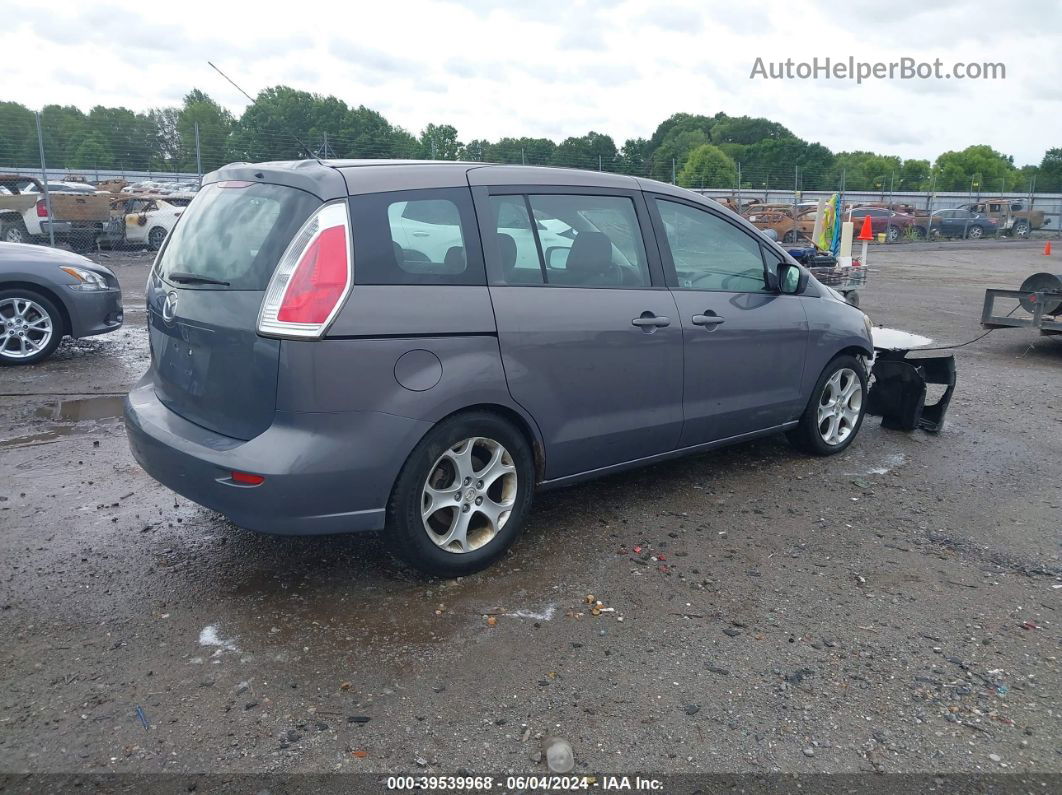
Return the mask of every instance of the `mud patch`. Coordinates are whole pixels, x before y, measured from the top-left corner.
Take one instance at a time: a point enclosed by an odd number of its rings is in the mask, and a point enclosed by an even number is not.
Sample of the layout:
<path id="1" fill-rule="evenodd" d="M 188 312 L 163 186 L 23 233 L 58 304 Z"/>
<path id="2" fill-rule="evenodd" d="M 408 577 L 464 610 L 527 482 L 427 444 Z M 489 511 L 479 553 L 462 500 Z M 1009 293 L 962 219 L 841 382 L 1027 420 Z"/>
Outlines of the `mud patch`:
<path id="1" fill-rule="evenodd" d="M 78 422 L 99 420 L 120 417 L 123 412 L 123 398 L 119 396 L 104 396 L 90 398 L 62 400 L 42 406 L 35 411 L 35 417 L 61 422 Z"/>

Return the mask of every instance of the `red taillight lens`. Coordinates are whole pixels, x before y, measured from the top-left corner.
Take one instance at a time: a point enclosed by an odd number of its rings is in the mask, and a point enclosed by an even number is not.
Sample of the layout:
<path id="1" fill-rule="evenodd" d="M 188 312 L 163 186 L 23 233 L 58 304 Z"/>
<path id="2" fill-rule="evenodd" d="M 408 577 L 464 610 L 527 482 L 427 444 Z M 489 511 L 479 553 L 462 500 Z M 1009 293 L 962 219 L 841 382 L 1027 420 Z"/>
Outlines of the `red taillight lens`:
<path id="1" fill-rule="evenodd" d="M 48 213 L 46 201 L 43 199 L 39 199 L 36 204 L 36 213 L 37 217 L 42 218 L 48 218 Z"/>
<path id="2" fill-rule="evenodd" d="M 280 322 L 321 324 L 326 321 L 342 295 L 347 285 L 348 268 L 346 230 L 345 226 L 335 226 L 322 231 L 302 255 L 289 284 L 277 317 Z"/>
<path id="3" fill-rule="evenodd" d="M 351 288 L 352 278 L 351 230 L 346 201 L 335 201 L 321 206 L 307 221 L 288 246 L 268 285 L 258 319 L 258 332 L 263 335 L 287 338 L 318 339 L 323 334 L 330 320 Z"/>
<path id="4" fill-rule="evenodd" d="M 231 478 L 233 482 L 248 485 L 258 485 L 264 482 L 265 478 L 264 476 L 236 471 L 231 471 Z"/>

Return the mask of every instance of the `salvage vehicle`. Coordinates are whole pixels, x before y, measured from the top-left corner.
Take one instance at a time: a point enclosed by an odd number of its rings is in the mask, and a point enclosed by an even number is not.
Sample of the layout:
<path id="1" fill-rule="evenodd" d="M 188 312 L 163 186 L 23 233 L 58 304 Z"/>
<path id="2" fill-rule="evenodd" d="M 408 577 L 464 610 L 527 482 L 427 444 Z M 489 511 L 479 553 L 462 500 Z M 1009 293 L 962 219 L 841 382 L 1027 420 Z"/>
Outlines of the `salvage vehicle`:
<path id="1" fill-rule="evenodd" d="M 160 483 L 250 529 L 279 535 L 382 530 L 396 552 L 422 571 L 453 577 L 484 568 L 504 554 L 527 520 L 533 492 L 782 432 L 798 447 L 816 455 L 833 455 L 849 447 L 861 427 L 872 343 L 869 318 L 819 281 L 749 222 L 694 192 L 654 181 L 600 172 L 471 163 L 316 161 L 231 165 L 210 174 L 157 255 L 146 289 L 151 367 L 125 399 L 126 428 L 135 460 Z M 446 229 L 447 248 L 399 242 L 404 216 L 429 217 Z M 549 254 L 535 219 L 557 230 L 552 240 L 565 251 Z"/>
<path id="2" fill-rule="evenodd" d="M 917 237 L 926 237 L 926 228 L 918 223 L 915 216 L 882 207 L 875 207 L 861 206 L 853 208 L 845 213 L 846 220 L 852 221 L 856 230 L 860 229 L 865 217 L 870 217 L 872 230 L 875 235 L 884 233 L 887 242 L 894 242 L 908 232 Z"/>
<path id="3" fill-rule="evenodd" d="M 131 196 L 120 194 L 111 197 L 111 219 L 98 237 L 99 243 L 113 248 L 127 245 L 144 246 L 151 250 L 158 250 L 185 208 L 191 200 L 192 196 Z"/>
<path id="4" fill-rule="evenodd" d="M 994 219 L 1000 226 L 1002 232 L 1017 238 L 1027 238 L 1032 230 L 1037 230 L 1045 226 L 1045 213 L 1040 210 L 1028 208 L 1026 200 L 998 198 L 960 205 L 960 208 Z"/>
<path id="5" fill-rule="evenodd" d="M 999 224 L 995 219 L 964 209 L 947 209 L 936 211 L 932 215 L 930 225 L 930 233 L 933 238 L 945 237 L 978 239 L 996 235 L 999 229 Z"/>
<path id="6" fill-rule="evenodd" d="M 772 229 L 778 236 L 779 240 L 787 244 L 796 243 L 803 238 L 810 240 L 812 235 L 817 217 L 817 203 L 809 205 L 774 204 L 764 204 L 752 205 L 741 214 L 760 230 Z"/>
<path id="7" fill-rule="evenodd" d="M 52 354 L 65 336 L 80 338 L 112 332 L 121 327 L 124 317 L 121 289 L 112 271 L 79 255 L 55 248 L 0 242 L 0 365 L 30 365 L 41 361 Z"/>
<path id="8" fill-rule="evenodd" d="M 81 184 L 74 186 L 63 185 L 61 191 L 49 190 L 46 198 L 43 184 L 34 177 L 11 175 L 0 175 L 0 241 L 11 243 L 47 242 L 53 232 L 56 242 L 66 242 L 76 249 L 86 250 L 94 245 L 96 238 L 109 220 L 109 200 L 107 194 Z M 49 218 L 49 203 L 53 214 Z"/>

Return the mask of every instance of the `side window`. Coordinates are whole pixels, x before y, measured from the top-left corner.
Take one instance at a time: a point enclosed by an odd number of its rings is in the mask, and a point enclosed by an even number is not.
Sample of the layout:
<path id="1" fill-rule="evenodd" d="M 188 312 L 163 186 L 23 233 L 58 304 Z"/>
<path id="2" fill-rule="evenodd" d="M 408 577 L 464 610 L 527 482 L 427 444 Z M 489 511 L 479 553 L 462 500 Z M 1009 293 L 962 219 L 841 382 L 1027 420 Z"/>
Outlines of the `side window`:
<path id="1" fill-rule="evenodd" d="M 405 191 L 354 196 L 350 200 L 356 284 L 485 284 L 479 250 L 474 235 L 466 234 L 466 230 L 475 229 L 470 195 L 467 189 L 453 189 Z"/>
<path id="2" fill-rule="evenodd" d="M 496 260 L 500 263 L 503 283 L 512 285 L 545 284 L 545 276 L 540 260 L 524 196 L 520 195 L 491 196 L 489 202 L 495 220 L 493 240 L 489 238 L 489 224 L 484 227 L 488 237 L 484 246 L 494 248 Z"/>
<path id="3" fill-rule="evenodd" d="M 560 286 L 611 287 L 648 287 L 650 283 L 647 259 L 635 208 L 631 198 L 616 196 L 560 194 L 551 195 L 529 195 L 544 260 L 544 275 L 548 284 Z"/>
<path id="4" fill-rule="evenodd" d="M 679 289 L 718 290 L 740 292 L 756 292 L 765 290 L 764 265 L 759 242 L 743 230 L 706 211 L 668 200 L 655 199 L 675 267 Z"/>

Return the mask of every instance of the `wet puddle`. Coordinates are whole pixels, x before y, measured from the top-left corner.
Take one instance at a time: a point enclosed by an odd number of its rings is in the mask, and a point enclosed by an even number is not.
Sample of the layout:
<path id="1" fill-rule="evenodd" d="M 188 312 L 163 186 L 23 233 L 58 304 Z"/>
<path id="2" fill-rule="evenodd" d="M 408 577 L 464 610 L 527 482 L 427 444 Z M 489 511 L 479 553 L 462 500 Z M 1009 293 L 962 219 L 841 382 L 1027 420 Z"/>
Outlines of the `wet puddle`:
<path id="1" fill-rule="evenodd" d="M 71 422 L 76 423 L 91 420 L 107 419 L 121 416 L 123 412 L 123 397 L 117 396 L 103 396 L 90 398 L 65 400 L 58 401 L 38 408 L 35 413 L 36 417 L 62 422 Z"/>
<path id="2" fill-rule="evenodd" d="M 0 441 L 0 449 L 9 449 L 50 443 L 72 435 L 86 434 L 94 430 L 98 421 L 121 417 L 123 409 L 123 398 L 119 396 L 101 396 L 90 398 L 60 400 L 40 407 L 34 413 L 35 417 L 60 424 L 43 431 Z"/>

